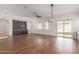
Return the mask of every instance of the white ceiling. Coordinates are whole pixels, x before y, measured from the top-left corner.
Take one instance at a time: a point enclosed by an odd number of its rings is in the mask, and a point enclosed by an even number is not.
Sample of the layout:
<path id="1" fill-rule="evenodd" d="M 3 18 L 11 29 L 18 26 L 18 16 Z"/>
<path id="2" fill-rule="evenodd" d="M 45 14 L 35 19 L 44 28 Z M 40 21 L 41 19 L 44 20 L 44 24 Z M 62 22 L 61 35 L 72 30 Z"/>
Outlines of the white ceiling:
<path id="1" fill-rule="evenodd" d="M 26 17 L 33 17 L 33 12 L 37 12 L 38 13 L 43 17 L 50 17 L 50 12 L 51 14 L 50 9 L 50 4 L 0 4 L 0 13 L 9 14 L 21 16 Z M 54 4 L 54 8 L 53 12 L 55 12 L 52 14 L 57 15 L 59 15 L 65 13 L 74 12 L 79 9 L 78 8 L 79 5 L 77 4 Z M 24 9 L 24 7 L 25 7 L 25 8 Z"/>

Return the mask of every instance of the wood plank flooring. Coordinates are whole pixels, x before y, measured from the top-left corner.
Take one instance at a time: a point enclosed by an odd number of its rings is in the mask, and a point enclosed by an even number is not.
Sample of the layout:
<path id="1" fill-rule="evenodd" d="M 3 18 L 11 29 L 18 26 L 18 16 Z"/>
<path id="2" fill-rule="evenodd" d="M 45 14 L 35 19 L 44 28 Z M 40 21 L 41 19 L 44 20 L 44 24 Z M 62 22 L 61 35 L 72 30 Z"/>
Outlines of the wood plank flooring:
<path id="1" fill-rule="evenodd" d="M 69 38 L 56 37 L 45 35 L 33 34 L 29 34 L 27 35 L 19 35 L 12 37 L 1 39 L 0 40 L 0 53 L 3 54 L 1 53 L 5 54 L 3 53 L 8 54 L 78 54 L 79 52 L 79 44 L 76 40 Z"/>

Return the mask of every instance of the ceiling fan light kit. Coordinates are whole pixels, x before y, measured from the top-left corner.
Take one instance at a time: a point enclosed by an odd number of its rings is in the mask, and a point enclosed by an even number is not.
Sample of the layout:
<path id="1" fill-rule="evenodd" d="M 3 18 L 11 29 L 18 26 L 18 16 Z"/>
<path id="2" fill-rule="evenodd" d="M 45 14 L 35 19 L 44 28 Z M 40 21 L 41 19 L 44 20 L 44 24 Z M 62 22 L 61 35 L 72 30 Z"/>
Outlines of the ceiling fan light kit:
<path id="1" fill-rule="evenodd" d="M 39 18 L 43 17 L 41 16 L 36 12 L 34 12 L 34 17 Z"/>

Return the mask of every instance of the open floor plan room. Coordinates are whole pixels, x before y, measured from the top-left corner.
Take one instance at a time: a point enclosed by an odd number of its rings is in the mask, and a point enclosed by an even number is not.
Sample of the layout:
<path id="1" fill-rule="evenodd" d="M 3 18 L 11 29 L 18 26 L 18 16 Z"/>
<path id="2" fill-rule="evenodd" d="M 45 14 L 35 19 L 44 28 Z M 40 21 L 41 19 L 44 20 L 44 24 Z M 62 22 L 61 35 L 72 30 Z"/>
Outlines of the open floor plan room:
<path id="1" fill-rule="evenodd" d="M 0 54 L 79 54 L 79 7 L 78 9 L 79 5 L 77 4 L 0 4 Z"/>

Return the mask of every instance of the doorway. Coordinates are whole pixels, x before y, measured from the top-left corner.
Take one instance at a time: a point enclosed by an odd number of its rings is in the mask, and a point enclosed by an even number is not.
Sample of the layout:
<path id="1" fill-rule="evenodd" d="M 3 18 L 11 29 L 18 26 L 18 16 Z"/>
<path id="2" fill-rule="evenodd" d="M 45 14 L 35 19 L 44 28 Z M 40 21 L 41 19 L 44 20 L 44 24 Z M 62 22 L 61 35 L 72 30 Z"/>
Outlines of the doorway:
<path id="1" fill-rule="evenodd" d="M 4 19 L 0 19 L 0 38 L 5 37 L 8 35 L 8 20 Z"/>
<path id="2" fill-rule="evenodd" d="M 70 20 L 67 20 L 63 21 L 58 21 L 57 24 L 57 32 L 58 34 L 56 35 L 63 37 L 72 37 L 72 33 L 71 28 L 72 28 L 71 25 L 72 21 Z"/>

